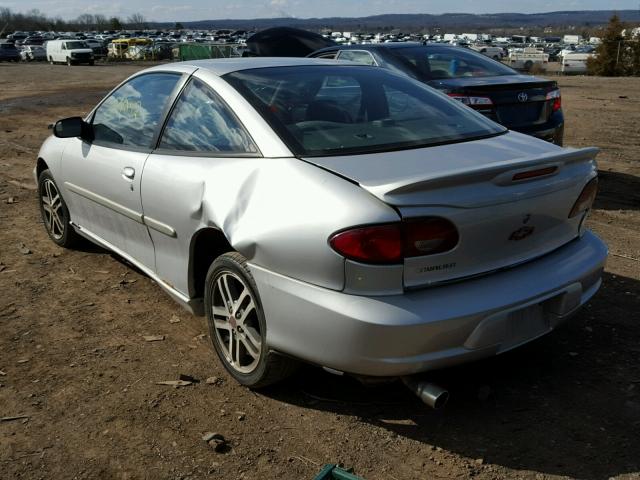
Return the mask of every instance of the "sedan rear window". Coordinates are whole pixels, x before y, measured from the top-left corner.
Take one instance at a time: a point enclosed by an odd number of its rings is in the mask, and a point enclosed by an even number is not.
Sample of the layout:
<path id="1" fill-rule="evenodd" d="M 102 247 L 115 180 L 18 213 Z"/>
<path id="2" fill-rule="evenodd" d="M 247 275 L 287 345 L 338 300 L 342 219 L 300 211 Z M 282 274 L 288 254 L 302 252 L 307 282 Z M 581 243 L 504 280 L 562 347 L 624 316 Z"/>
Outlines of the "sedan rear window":
<path id="1" fill-rule="evenodd" d="M 396 48 L 391 50 L 396 57 L 416 72 L 418 78 L 423 81 L 468 77 L 484 77 L 510 75 L 518 74 L 514 70 L 477 52 L 462 48 L 441 47 L 427 46 L 410 47 Z"/>
<path id="2" fill-rule="evenodd" d="M 256 108 L 296 155 L 311 156 L 363 153 L 410 148 L 462 141 L 496 135 L 507 131 L 503 127 L 436 91 L 416 81 L 381 68 L 343 65 L 331 66 L 314 66 L 254 69 L 227 74 L 225 78 Z"/>

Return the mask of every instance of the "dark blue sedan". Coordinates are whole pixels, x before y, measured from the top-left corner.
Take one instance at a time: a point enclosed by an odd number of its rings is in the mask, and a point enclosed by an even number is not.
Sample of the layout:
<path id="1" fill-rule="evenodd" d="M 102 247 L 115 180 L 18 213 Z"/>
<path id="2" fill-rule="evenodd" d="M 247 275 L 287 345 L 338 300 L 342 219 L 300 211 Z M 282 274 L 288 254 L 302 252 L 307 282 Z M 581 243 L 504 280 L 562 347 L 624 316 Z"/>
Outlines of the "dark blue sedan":
<path id="1" fill-rule="evenodd" d="M 443 92 L 512 130 L 538 137 L 559 145 L 563 144 L 564 123 L 560 91 L 556 82 L 529 75 L 523 75 L 501 63 L 469 49 L 440 44 L 402 43 L 386 43 L 359 45 L 337 45 L 314 51 L 310 57 L 346 60 L 382 67 L 401 72 Z"/>
<path id="2" fill-rule="evenodd" d="M 0 43 L 0 61 L 12 61 L 19 62 L 21 58 L 20 53 L 14 44 L 10 43 Z"/>

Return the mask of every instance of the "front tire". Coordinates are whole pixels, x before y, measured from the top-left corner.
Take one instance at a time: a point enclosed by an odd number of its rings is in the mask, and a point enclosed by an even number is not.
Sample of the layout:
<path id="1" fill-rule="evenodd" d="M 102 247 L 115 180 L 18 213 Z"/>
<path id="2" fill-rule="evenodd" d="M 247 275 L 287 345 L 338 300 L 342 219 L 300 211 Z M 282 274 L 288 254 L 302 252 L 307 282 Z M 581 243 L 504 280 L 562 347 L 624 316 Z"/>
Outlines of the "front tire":
<path id="1" fill-rule="evenodd" d="M 243 256 L 235 252 L 220 255 L 210 266 L 205 283 L 205 305 L 211 341 L 220 361 L 232 377 L 241 384 L 251 388 L 261 388 L 278 382 L 291 375 L 296 369 L 298 362 L 270 351 L 266 342 L 266 321 L 256 284 Z"/>
<path id="2" fill-rule="evenodd" d="M 73 63 L 70 57 L 67 57 L 67 61 L 66 62 L 67 66 L 72 66 L 73 64 Z"/>
<path id="3" fill-rule="evenodd" d="M 82 239 L 70 224 L 70 217 L 68 208 L 49 170 L 44 170 L 40 175 L 38 181 L 39 204 L 42 218 L 47 232 L 52 241 L 59 246 L 66 248 L 70 248 L 78 244 Z"/>

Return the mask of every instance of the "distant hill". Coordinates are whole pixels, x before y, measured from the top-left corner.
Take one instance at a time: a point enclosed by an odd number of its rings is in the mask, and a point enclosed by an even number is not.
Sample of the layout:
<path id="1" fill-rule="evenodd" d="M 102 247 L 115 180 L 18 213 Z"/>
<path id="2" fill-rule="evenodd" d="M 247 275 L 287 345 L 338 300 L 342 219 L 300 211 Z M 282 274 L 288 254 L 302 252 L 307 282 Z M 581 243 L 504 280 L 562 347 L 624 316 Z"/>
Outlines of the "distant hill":
<path id="1" fill-rule="evenodd" d="M 403 30 L 441 29 L 456 30 L 462 29 L 479 30 L 504 29 L 532 29 L 548 27 L 574 27 L 578 28 L 593 27 L 605 24 L 614 13 L 618 14 L 624 22 L 640 23 L 640 10 L 600 10 L 596 11 L 565 11 L 531 14 L 508 13 L 490 14 L 471 14 L 449 13 L 436 15 L 426 14 L 389 14 L 355 18 L 339 17 L 317 18 L 289 18 L 205 20 L 201 21 L 181 22 L 186 29 L 247 29 L 258 30 L 279 26 L 290 26 L 304 29 L 319 30 L 324 28 L 341 31 L 357 31 L 398 29 Z M 154 25 L 164 28 L 171 28 L 173 24 L 163 23 Z"/>

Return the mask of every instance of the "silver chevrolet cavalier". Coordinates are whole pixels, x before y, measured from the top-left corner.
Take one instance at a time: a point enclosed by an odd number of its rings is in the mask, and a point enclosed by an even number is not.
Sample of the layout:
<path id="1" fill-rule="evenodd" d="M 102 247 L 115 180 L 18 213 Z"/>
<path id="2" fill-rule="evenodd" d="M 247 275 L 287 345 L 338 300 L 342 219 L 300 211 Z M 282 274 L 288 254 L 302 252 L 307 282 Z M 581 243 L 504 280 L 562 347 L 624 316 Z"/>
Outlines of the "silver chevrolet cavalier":
<path id="1" fill-rule="evenodd" d="M 257 58 L 195 61 L 153 67 L 130 77 L 108 94 L 85 118 L 75 117 L 59 121 L 39 152 L 35 172 L 44 224 L 53 242 L 71 248 L 82 236 L 118 254 L 141 269 L 189 311 L 207 316 L 212 343 L 224 367 L 239 383 L 252 387 L 266 386 L 287 376 L 300 359 L 339 373 L 379 377 L 405 376 L 499 354 L 548 333 L 572 314 L 598 291 L 607 254 L 606 245 L 584 226 L 597 190 L 596 148 L 566 149 L 509 130 L 421 83 L 388 70 L 330 60 Z"/>

